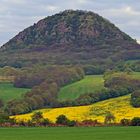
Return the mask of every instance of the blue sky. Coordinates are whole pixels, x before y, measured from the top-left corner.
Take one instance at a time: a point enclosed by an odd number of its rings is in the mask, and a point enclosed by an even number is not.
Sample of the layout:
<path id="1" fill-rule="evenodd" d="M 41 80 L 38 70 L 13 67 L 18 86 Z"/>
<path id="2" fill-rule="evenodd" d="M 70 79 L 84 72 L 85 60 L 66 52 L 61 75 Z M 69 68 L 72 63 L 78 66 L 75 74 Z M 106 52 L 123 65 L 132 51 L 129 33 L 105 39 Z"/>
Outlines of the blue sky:
<path id="1" fill-rule="evenodd" d="M 120 29 L 139 41 L 140 43 L 140 0 L 0 0 L 0 45 L 1 45 L 5 43 L 19 32 L 26 28 L 27 27 L 34 24 L 35 23 L 39 20 L 49 15 L 52 15 L 61 11 L 68 9 L 76 9 L 87 10 L 95 12 L 108 19 L 119 27 Z"/>

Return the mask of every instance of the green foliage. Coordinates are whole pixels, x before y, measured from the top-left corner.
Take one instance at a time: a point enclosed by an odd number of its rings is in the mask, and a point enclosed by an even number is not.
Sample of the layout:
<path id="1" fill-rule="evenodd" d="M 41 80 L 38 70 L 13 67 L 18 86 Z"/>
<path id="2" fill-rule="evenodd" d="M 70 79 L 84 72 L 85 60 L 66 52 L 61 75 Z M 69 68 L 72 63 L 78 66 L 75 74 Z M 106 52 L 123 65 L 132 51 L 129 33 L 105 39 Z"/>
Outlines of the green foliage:
<path id="1" fill-rule="evenodd" d="M 66 125 L 67 124 L 69 120 L 68 119 L 65 115 L 61 115 L 56 118 L 56 123 L 59 124 Z"/>
<path id="2" fill-rule="evenodd" d="M 131 104 L 135 107 L 140 107 L 140 90 L 139 92 L 140 84 L 140 78 L 136 75 L 139 75 L 135 73 L 133 74 L 129 72 L 131 71 L 128 71 L 124 73 L 114 72 L 106 73 L 104 77 L 105 79 L 105 87 L 110 88 L 112 92 L 117 91 L 118 93 L 118 95 L 125 95 L 131 93 L 132 93 L 131 96 Z"/>
<path id="3" fill-rule="evenodd" d="M 65 115 L 61 115 L 57 117 L 56 120 L 56 124 L 65 125 L 70 126 L 71 127 L 76 125 L 76 121 L 72 120 L 72 121 L 68 119 Z"/>
<path id="4" fill-rule="evenodd" d="M 126 120 L 125 118 L 121 120 L 120 123 L 121 125 L 125 126 L 129 126 L 131 124 L 131 120 L 127 119 Z"/>
<path id="5" fill-rule="evenodd" d="M 106 124 L 110 124 L 115 122 L 115 117 L 111 112 L 107 112 L 106 116 L 105 117 L 104 123 Z"/>
<path id="6" fill-rule="evenodd" d="M 1 109 L 4 105 L 4 103 L 2 99 L 0 99 L 0 107 Z"/>
<path id="7" fill-rule="evenodd" d="M 134 126 L 140 126 L 140 118 L 138 117 L 136 117 L 131 120 L 131 125 Z"/>
<path id="8" fill-rule="evenodd" d="M 125 89 L 131 92 L 139 88 L 140 83 L 140 79 L 138 79 L 126 73 L 115 72 L 108 74 L 105 78 L 105 87 L 112 89 L 116 89 L 120 90 L 118 89 L 122 89 L 126 90 Z"/>
<path id="9" fill-rule="evenodd" d="M 32 116 L 32 121 L 39 122 L 40 122 L 41 118 L 42 120 L 43 118 L 42 112 L 34 112 L 34 114 Z"/>
<path id="10" fill-rule="evenodd" d="M 14 124 L 15 122 L 15 120 L 10 118 L 8 114 L 6 113 L 1 109 L 0 112 L 0 125 L 5 123 L 9 123 Z"/>
<path id="11" fill-rule="evenodd" d="M 83 68 L 86 75 L 99 75 L 104 73 L 105 72 L 104 68 L 103 68 L 100 66 L 101 67 L 97 66 L 89 65 L 85 65 Z"/>
<path id="12" fill-rule="evenodd" d="M 130 60 L 123 62 L 119 62 L 116 67 L 116 69 L 120 70 L 121 71 L 125 71 L 126 68 L 127 70 L 127 68 L 135 72 L 140 72 L 140 60 L 138 59 L 134 60 Z"/>
<path id="13" fill-rule="evenodd" d="M 131 104 L 135 107 L 140 107 L 140 90 L 138 90 L 134 91 L 131 95 Z"/>
<path id="14" fill-rule="evenodd" d="M 0 68 L 0 76 L 15 76 L 19 74 L 20 73 L 20 69 L 17 69 L 13 67 L 8 66 L 4 66 L 6 67 Z"/>
<path id="15" fill-rule="evenodd" d="M 48 67 L 43 67 L 35 69 L 36 68 L 29 68 L 25 70 L 21 74 L 17 76 L 14 82 L 14 85 L 17 87 L 32 87 L 32 90 L 26 93 L 22 99 L 20 100 L 13 100 L 8 102 L 5 108 L 5 111 L 10 115 L 21 114 L 29 112 L 35 109 L 38 109 L 44 107 L 59 107 L 59 103 L 57 100 L 57 98 L 59 90 L 61 87 L 79 80 L 83 78 L 84 76 L 83 70 L 79 67 L 75 66 L 75 67 L 70 66 L 66 67 L 62 66 L 52 66 Z"/>

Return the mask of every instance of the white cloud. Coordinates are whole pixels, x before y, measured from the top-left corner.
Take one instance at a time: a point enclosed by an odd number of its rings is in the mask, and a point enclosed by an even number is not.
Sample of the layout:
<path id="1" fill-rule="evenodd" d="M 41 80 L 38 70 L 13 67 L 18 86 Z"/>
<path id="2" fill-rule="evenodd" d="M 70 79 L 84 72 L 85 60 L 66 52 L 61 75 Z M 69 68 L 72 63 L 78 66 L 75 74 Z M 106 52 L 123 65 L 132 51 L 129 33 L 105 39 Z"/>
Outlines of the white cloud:
<path id="1" fill-rule="evenodd" d="M 77 2 L 81 4 L 85 4 L 89 1 L 87 0 L 76 0 L 79 1 Z"/>
<path id="2" fill-rule="evenodd" d="M 131 6 L 127 6 L 127 7 L 122 8 L 120 12 L 123 12 L 130 15 L 138 15 L 136 16 L 140 15 L 140 11 L 138 11 L 134 10 Z"/>
<path id="3" fill-rule="evenodd" d="M 140 44 L 140 40 L 136 40 L 138 41 L 136 42 Z"/>
<path id="4" fill-rule="evenodd" d="M 49 5 L 48 5 L 44 7 L 47 11 L 52 12 L 56 11 L 58 8 L 57 6 Z"/>

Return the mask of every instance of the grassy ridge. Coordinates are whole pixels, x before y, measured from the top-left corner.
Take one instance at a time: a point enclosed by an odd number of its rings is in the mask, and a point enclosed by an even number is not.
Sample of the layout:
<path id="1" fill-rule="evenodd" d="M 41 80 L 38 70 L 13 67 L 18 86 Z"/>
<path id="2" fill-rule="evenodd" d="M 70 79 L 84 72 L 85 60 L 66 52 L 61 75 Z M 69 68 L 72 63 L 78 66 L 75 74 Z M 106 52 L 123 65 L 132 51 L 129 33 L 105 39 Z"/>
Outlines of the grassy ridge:
<path id="1" fill-rule="evenodd" d="M 140 127 L 95 127 L 75 128 L 66 128 L 68 127 L 62 128 L 64 127 L 60 128 L 60 127 L 58 128 L 0 128 L 0 132 L 1 140 L 123 140 L 139 140 L 140 138 Z"/>
<path id="2" fill-rule="evenodd" d="M 66 86 L 62 88 L 61 89 L 59 93 L 59 97 L 58 95 L 59 100 L 74 99 L 78 98 L 81 94 L 89 93 L 93 93 L 99 91 L 104 88 L 104 83 L 103 76 L 101 75 L 93 75 L 91 76 L 87 76 L 82 80 L 72 84 Z"/>
<path id="3" fill-rule="evenodd" d="M 28 90 L 29 92 L 29 89 L 21 88 L 16 88 L 12 85 L 14 84 L 8 83 L 0 83 L 0 97 L 3 101 L 7 102 L 6 101 L 17 98 L 21 98 L 21 95 L 27 92 Z"/>

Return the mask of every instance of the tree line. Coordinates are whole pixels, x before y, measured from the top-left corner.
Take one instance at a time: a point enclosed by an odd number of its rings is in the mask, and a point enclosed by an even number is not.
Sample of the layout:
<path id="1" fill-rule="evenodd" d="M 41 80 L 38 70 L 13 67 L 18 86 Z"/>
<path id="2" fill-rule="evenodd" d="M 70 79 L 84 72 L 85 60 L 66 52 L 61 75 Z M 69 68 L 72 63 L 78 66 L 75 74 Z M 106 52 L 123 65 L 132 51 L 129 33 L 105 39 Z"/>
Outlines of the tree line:
<path id="1" fill-rule="evenodd" d="M 10 115 L 22 114 L 25 113 L 30 112 L 33 110 L 38 109 L 44 107 L 58 107 L 59 105 L 57 98 L 58 93 L 61 87 L 74 82 L 80 80 L 84 77 L 84 73 L 82 68 L 78 67 L 74 67 L 68 66 L 70 67 L 56 66 L 52 66 L 50 67 L 40 69 L 42 70 L 38 69 L 37 70 L 31 69 L 27 70 L 17 76 L 14 83 L 15 87 L 21 87 L 25 88 L 29 87 L 32 88 L 31 91 L 30 91 L 24 95 L 22 99 L 15 99 L 8 102 L 5 108 L 5 111 Z"/>
<path id="2" fill-rule="evenodd" d="M 140 94 L 136 93 L 136 92 L 140 87 L 140 80 L 132 77 L 132 75 L 127 73 L 122 72 L 110 71 L 109 71 L 104 74 L 104 83 L 105 89 L 102 90 L 95 93 L 86 93 L 82 95 L 78 98 L 73 101 L 74 100 L 67 100 L 60 103 L 61 108 L 62 107 L 71 106 L 88 105 L 111 98 L 113 98 L 125 95 L 132 93 L 131 100 L 134 99 L 136 100 L 136 94 L 137 96 L 137 105 L 139 101 L 139 108 L 140 106 Z M 134 107 L 135 107 L 134 102 L 135 101 L 131 101 Z M 134 96 L 135 94 L 135 98 Z"/>
<path id="3" fill-rule="evenodd" d="M 66 116 L 62 114 L 58 116 L 57 117 L 55 122 L 51 122 L 48 118 L 44 118 L 43 113 L 39 111 L 38 112 L 34 112 L 31 116 L 31 119 L 27 121 L 23 121 L 23 120 L 18 121 L 15 119 L 10 117 L 6 114 L 0 111 L 0 127 L 24 127 L 22 126 L 27 127 L 51 127 L 66 126 L 71 127 L 78 126 L 76 127 L 83 126 L 140 126 L 140 119 L 139 117 L 135 117 L 131 119 L 128 119 L 124 118 L 120 120 L 121 121 L 116 123 L 116 118 L 111 112 L 107 112 L 104 118 L 104 122 L 100 122 L 97 120 L 86 120 L 86 119 L 81 121 L 71 120 Z"/>

